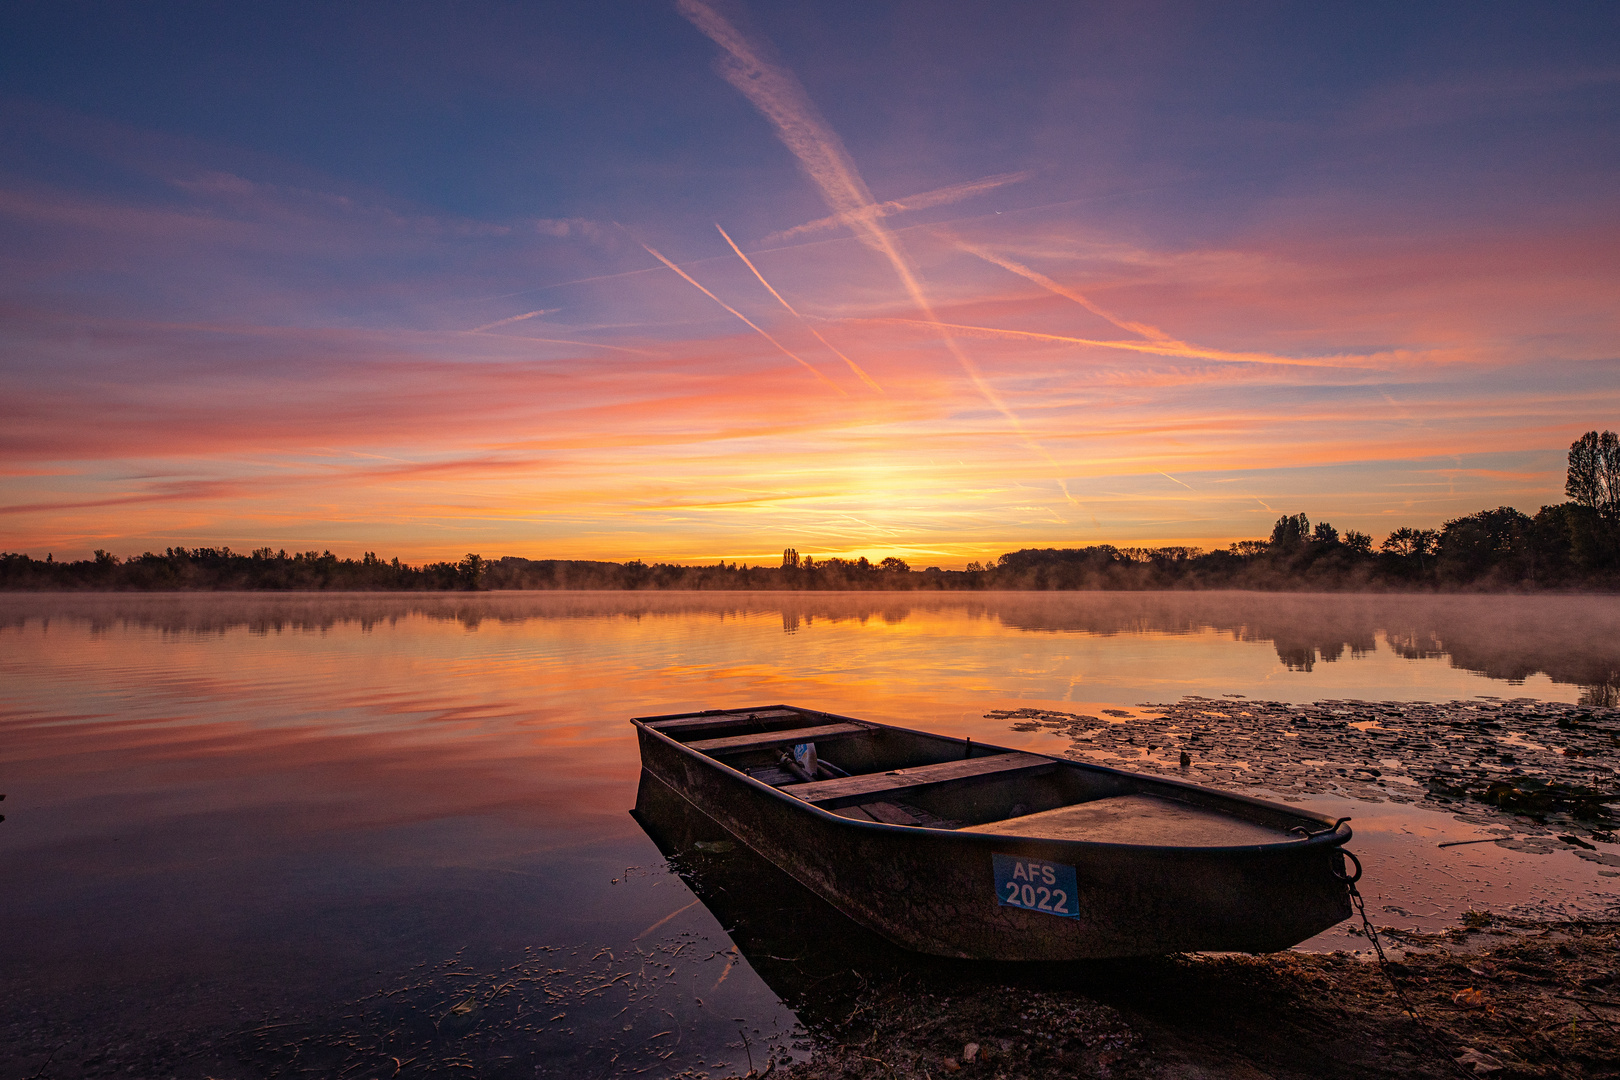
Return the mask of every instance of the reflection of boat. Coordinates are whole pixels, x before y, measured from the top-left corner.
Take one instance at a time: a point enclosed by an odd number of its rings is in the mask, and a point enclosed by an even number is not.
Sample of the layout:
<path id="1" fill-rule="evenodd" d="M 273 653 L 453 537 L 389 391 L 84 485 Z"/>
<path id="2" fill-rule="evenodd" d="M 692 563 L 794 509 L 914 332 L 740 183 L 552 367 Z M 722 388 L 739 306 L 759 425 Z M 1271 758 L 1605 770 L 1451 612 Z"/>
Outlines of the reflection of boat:
<path id="1" fill-rule="evenodd" d="M 901 970 L 915 970 L 917 958 L 853 922 L 744 845 L 657 778 L 643 770 L 633 815 L 680 877 L 709 910 L 756 973 L 811 1029 L 848 1013 L 848 999 L 865 980 Z"/>
<path id="2" fill-rule="evenodd" d="M 935 955 L 1004 960 L 1049 960 L 1154 954 L 1180 950 L 1268 951 L 1294 945 L 1350 915 L 1340 848 L 1352 836 L 1348 826 L 1309 812 L 1183 783 L 786 706 L 637 718 L 643 768 L 787 874 L 859 923 L 908 948 Z"/>

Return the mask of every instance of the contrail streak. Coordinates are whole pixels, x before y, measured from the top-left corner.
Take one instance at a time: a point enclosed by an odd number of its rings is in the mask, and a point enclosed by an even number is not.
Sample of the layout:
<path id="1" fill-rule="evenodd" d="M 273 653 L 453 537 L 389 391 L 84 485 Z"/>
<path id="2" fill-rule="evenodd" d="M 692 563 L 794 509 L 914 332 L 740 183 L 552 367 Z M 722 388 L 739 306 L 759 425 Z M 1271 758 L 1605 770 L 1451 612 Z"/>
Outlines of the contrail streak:
<path id="1" fill-rule="evenodd" d="M 882 392 L 882 387 L 852 360 L 829 342 L 768 282 L 757 268 L 719 224 L 716 222 L 716 228 L 738 256 L 767 290 L 811 333 L 825 346 L 844 361 L 857 376 L 875 391 Z"/>
<path id="2" fill-rule="evenodd" d="M 1195 490 L 1189 485 L 1161 470 L 1160 475 L 1189 490 Z"/>
<path id="3" fill-rule="evenodd" d="M 719 72 L 774 125 L 781 140 L 794 155 L 835 215 L 844 217 L 858 238 L 889 260 L 910 300 L 937 329 L 940 337 L 981 395 L 1008 421 L 1027 445 L 1055 465 L 1049 454 L 1032 441 L 1021 421 L 986 381 L 976 365 L 940 321 L 897 241 L 870 211 L 875 201 L 838 136 L 823 120 L 795 76 L 767 59 L 757 46 L 702 0 L 676 0 L 677 10 L 724 51 Z M 1057 482 L 1072 503 L 1062 478 Z"/>
<path id="4" fill-rule="evenodd" d="M 1119 328 L 1139 335 L 1168 349 L 1164 354 L 1225 361 L 1295 364 L 1306 363 L 1289 358 L 1257 353 L 1236 353 L 1195 346 L 1175 338 L 1151 325 L 1123 319 L 1104 309 L 1082 294 L 1030 268 L 960 240 L 952 238 L 960 249 L 1027 279 L 1058 295 L 1071 300 Z"/>
<path id="5" fill-rule="evenodd" d="M 1163 342 L 1146 342 L 1094 339 L 1002 328 L 940 323 L 936 320 L 919 320 L 895 318 L 870 318 L 851 321 L 905 325 L 947 330 L 969 335 L 996 338 L 1035 340 L 1082 345 L 1172 357 L 1210 360 L 1219 362 L 1287 366 L 1335 368 L 1350 366 L 1372 366 L 1365 357 L 1341 356 L 1308 359 L 1281 357 L 1270 354 L 1229 352 L 1196 347 L 1172 340 Z"/>
<path id="6" fill-rule="evenodd" d="M 474 328 L 466 332 L 473 333 L 481 333 L 497 327 L 537 317 L 543 315 L 553 313 L 562 309 L 541 309 L 494 321 Z"/>
<path id="7" fill-rule="evenodd" d="M 847 396 L 847 392 L 833 382 L 812 365 L 784 346 L 771 335 L 750 320 L 739 311 L 729 305 L 649 245 L 643 244 L 644 249 L 665 265 L 722 307 L 758 333 L 784 354 L 804 367 L 819 379 L 826 383 L 841 394 Z"/>
<path id="8" fill-rule="evenodd" d="M 572 345 L 595 349 L 616 351 L 638 356 L 652 356 L 658 354 L 642 349 L 635 349 L 598 343 L 565 339 L 556 339 L 545 337 L 536 337 L 522 334 L 502 336 L 507 340 Z"/>
<path id="9" fill-rule="evenodd" d="M 1175 340 L 1157 328 L 1146 324 L 1125 320 L 1102 308 L 1083 295 L 1032 269 L 960 240 L 952 238 L 959 248 L 984 260 L 1025 278 L 1060 296 L 1069 299 L 1116 326 L 1154 341 L 1171 342 Z"/>
<path id="10" fill-rule="evenodd" d="M 861 217 L 876 218 L 953 203 L 1002 186 L 1027 179 L 1031 175 L 1028 171 L 995 175 L 974 181 L 946 187 L 895 200 L 872 204 L 858 213 Z M 799 236 L 848 224 L 854 219 L 848 215 L 835 214 L 769 235 L 763 239 L 766 244 L 783 242 Z"/>
<path id="11" fill-rule="evenodd" d="M 725 51 L 719 73 L 767 117 L 835 213 L 856 216 L 874 201 L 837 136 L 823 121 L 794 75 L 762 57 L 760 50 L 730 23 L 701 0 L 675 0 L 678 11 Z M 877 239 L 869 235 L 862 238 L 871 242 Z"/>
<path id="12" fill-rule="evenodd" d="M 515 340 L 562 344 L 629 353 L 633 355 L 648 355 L 646 351 L 592 342 L 523 335 L 518 335 Z M 562 309 L 544 309 L 525 313 L 486 324 L 461 332 L 471 334 L 481 334 L 495 328 L 527 320 L 539 316 L 556 312 Z M 505 339 L 514 340 L 510 335 L 501 335 Z"/>

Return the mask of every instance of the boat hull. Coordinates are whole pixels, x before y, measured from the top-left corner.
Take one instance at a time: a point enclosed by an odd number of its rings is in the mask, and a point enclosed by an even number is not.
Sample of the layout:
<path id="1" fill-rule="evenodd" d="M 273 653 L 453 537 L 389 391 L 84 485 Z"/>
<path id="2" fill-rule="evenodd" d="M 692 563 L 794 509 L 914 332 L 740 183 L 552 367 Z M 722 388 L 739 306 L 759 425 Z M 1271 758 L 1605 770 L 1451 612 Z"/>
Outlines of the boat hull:
<path id="1" fill-rule="evenodd" d="M 1108 844 L 909 827 L 851 820 L 797 800 L 640 724 L 636 725 L 644 770 L 801 884 L 855 921 L 905 948 L 932 955 L 983 960 L 1040 961 L 1129 957 L 1195 950 L 1265 952 L 1287 948 L 1345 919 L 1351 912 L 1345 883 L 1336 876 L 1349 830 L 1342 826 L 1314 839 L 1237 848 L 1209 848 Z M 1077 917 L 1064 917 L 999 904 L 992 856 L 999 854 L 1075 868 Z"/>

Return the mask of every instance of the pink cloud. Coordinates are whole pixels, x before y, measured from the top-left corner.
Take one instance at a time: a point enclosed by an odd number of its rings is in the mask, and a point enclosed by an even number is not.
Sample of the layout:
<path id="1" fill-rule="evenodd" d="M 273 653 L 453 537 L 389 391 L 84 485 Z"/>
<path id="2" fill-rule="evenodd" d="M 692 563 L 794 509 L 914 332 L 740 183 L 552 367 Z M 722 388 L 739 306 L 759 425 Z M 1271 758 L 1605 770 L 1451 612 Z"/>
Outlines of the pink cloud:
<path id="1" fill-rule="evenodd" d="M 1436 476 L 1436 457 L 1473 456 L 1448 474 L 1472 497 L 1554 500 L 1561 483 L 1541 461 L 1620 412 L 1615 342 L 1620 339 L 1620 229 L 1358 233 L 1331 217 L 1213 246 L 1174 251 L 1108 237 L 1067 208 L 952 222 L 957 235 L 1092 301 L 1096 310 L 966 253 L 932 226 L 880 232 L 928 295 L 909 288 L 890 257 L 851 237 L 738 257 L 730 248 L 680 265 L 725 305 L 851 393 L 831 391 L 671 273 L 576 273 L 547 254 L 591 235 L 586 218 L 466 221 L 315 183 L 257 181 L 247 169 L 188 169 L 172 203 L 87 197 L 33 187 L 0 189 L 0 214 L 19 241 L 0 253 L 7 302 L 1 314 L 0 546 L 11 549 L 226 540 L 353 545 L 447 556 L 481 545 L 489 553 L 642 556 L 756 549 L 782 534 L 841 549 L 865 535 L 916 547 L 1253 535 L 1256 517 L 1294 497 L 1259 480 L 1228 497 L 1200 476 L 1359 464 L 1358 480 L 1327 494 L 1369 521 Z M 1436 497 L 1413 512 L 1413 524 L 1430 524 L 1451 505 Z M 541 298 L 510 285 L 559 282 Z"/>

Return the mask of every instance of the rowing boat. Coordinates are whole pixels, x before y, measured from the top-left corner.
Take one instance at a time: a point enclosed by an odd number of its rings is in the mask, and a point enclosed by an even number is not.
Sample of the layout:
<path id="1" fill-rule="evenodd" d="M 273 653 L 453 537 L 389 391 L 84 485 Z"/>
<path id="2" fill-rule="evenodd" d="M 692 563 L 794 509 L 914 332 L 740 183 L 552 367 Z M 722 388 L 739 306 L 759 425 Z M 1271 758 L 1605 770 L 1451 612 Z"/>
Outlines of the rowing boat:
<path id="1" fill-rule="evenodd" d="M 666 786 L 757 853 L 852 919 L 907 949 L 940 956 L 1000 960 L 1055 960 L 1136 956 L 1195 950 L 1265 952 L 1295 945 L 1350 916 L 1344 845 L 1353 835 L 1347 824 L 1309 811 L 1173 780 L 784 705 L 635 718 L 644 775 Z"/>

